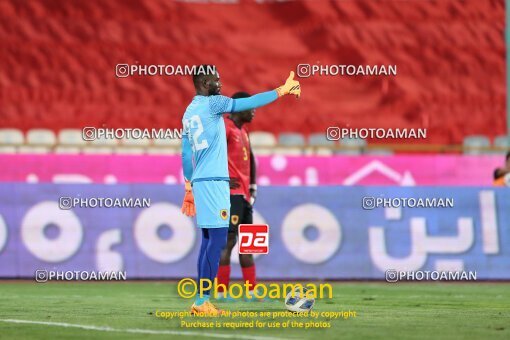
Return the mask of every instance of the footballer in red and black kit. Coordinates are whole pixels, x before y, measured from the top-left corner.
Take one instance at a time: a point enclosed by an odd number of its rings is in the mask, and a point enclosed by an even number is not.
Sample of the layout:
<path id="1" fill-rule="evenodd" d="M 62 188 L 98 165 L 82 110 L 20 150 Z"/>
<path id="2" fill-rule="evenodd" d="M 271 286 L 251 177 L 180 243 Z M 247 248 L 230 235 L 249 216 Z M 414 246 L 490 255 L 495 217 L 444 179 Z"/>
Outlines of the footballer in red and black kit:
<path id="1" fill-rule="evenodd" d="M 251 150 L 248 133 L 244 124 L 251 122 L 255 114 L 255 109 L 251 110 L 247 110 L 225 118 L 225 126 L 227 138 L 228 158 L 228 163 L 230 182 L 230 199 L 231 203 L 230 216 L 230 222 L 227 243 L 221 254 L 220 265 L 217 276 L 218 280 L 218 284 L 223 284 L 228 288 L 231 270 L 230 263 L 231 253 L 233 248 L 237 242 L 238 226 L 241 224 L 253 224 L 253 213 L 252 206 L 255 201 L 256 195 L 256 166 L 254 156 Z M 243 280 L 249 284 L 249 294 L 253 297 L 253 288 L 256 284 L 256 273 L 253 255 L 249 254 L 239 254 L 239 260 L 243 275 Z M 239 92 L 232 96 L 233 99 L 250 97 L 249 93 Z M 218 288 L 219 298 L 223 297 L 223 287 L 219 285 Z"/>

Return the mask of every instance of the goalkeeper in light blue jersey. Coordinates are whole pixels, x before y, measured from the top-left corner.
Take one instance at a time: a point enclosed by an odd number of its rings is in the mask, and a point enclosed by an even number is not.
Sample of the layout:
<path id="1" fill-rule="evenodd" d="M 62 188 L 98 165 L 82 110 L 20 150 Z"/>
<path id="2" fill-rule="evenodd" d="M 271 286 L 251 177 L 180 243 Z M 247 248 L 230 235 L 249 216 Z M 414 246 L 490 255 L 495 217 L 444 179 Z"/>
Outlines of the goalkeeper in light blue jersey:
<path id="1" fill-rule="evenodd" d="M 274 90 L 257 94 L 248 98 L 234 99 L 220 95 L 221 89 L 220 77 L 217 72 L 206 72 L 215 68 L 208 65 L 201 65 L 193 77 L 196 95 L 184 113 L 183 120 L 182 161 L 185 180 L 185 194 L 182 210 L 186 215 L 191 217 L 196 215 L 198 227 L 202 230 L 202 241 L 198 261 L 198 280 L 207 279 L 213 282 L 217 274 L 221 252 L 226 244 L 229 224 L 230 197 L 227 145 L 224 121 L 222 115 L 228 113 L 240 112 L 267 105 L 283 95 L 291 94 L 299 97 L 301 93 L 299 81 L 294 80 L 294 72 L 292 72 L 284 85 Z M 221 312 L 209 301 L 210 289 L 198 292 L 196 300 L 191 309 L 192 314 L 203 313 L 215 316 Z"/>

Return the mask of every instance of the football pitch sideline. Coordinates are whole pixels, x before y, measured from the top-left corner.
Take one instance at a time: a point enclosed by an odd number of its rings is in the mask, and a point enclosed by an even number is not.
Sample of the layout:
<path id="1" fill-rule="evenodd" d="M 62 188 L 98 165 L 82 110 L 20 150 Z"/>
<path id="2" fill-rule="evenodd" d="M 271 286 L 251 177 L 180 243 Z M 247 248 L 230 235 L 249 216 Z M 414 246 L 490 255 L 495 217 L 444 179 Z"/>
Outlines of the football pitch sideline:
<path id="1" fill-rule="evenodd" d="M 367 283 L 361 282 L 333 283 L 333 299 L 318 299 L 313 310 L 319 317 L 291 317 L 283 315 L 285 311 L 283 300 L 256 302 L 237 301 L 217 303 L 218 307 L 249 317 L 243 318 L 205 318 L 189 316 L 184 313 L 166 313 L 172 317 L 163 318 L 164 312 L 186 312 L 193 302 L 177 296 L 176 282 L 58 282 L 39 284 L 29 281 L 1 281 L 0 286 L 1 297 L 0 310 L 0 339 L 137 339 L 141 338 L 162 339 L 204 339 L 208 338 L 269 340 L 276 339 L 458 339 L 510 339 L 510 283 Z"/>

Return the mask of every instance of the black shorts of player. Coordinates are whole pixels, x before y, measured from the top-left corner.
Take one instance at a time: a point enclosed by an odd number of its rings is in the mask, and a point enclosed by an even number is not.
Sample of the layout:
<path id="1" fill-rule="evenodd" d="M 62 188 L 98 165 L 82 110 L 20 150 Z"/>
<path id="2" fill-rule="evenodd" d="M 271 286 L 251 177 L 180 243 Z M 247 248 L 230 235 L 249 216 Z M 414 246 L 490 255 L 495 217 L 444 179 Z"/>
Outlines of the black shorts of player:
<path id="1" fill-rule="evenodd" d="M 230 216 L 229 233 L 233 233 L 237 234 L 239 224 L 253 224 L 253 213 L 252 206 L 244 199 L 243 195 L 230 195 L 230 202 L 231 206 L 230 211 Z"/>

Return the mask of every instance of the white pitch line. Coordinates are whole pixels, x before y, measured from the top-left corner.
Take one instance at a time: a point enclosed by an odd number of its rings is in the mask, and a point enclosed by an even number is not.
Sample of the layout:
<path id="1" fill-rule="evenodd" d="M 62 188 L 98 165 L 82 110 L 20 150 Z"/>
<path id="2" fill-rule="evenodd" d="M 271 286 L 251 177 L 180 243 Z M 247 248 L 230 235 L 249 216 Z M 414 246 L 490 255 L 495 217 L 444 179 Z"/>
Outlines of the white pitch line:
<path id="1" fill-rule="evenodd" d="M 14 319 L 0 319 L 0 322 L 12 323 L 41 325 L 83 329 L 88 330 L 111 332 L 118 332 L 142 334 L 178 335 L 189 336 L 199 336 L 211 338 L 229 338 L 253 340 L 287 340 L 283 338 L 259 336 L 250 336 L 235 334 L 208 333 L 204 333 L 189 331 L 158 330 L 136 329 L 123 329 L 100 326 L 84 325 L 67 323 L 24 320 Z"/>

